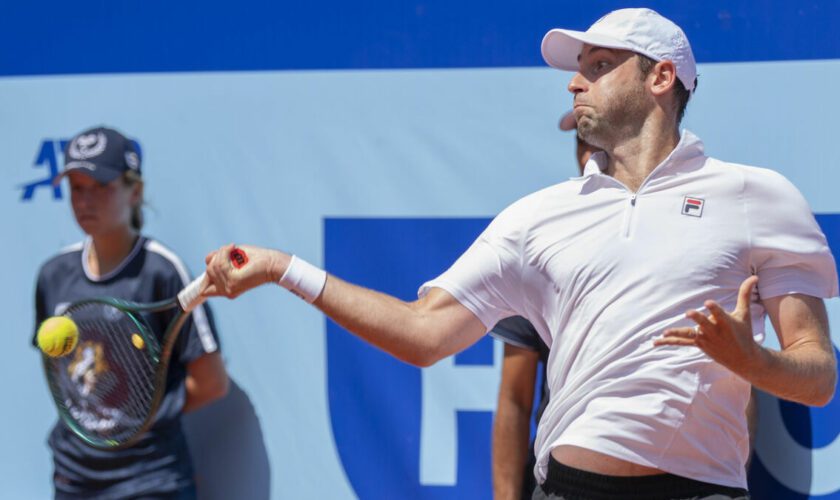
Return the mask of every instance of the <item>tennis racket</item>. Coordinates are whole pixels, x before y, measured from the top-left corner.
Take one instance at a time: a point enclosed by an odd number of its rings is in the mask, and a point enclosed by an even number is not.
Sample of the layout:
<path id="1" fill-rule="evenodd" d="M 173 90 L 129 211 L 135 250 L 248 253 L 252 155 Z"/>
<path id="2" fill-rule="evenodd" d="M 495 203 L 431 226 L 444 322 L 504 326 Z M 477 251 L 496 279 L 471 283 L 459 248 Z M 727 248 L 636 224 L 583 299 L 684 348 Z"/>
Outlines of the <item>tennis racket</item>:
<path id="1" fill-rule="evenodd" d="M 199 295 L 205 277 L 203 273 L 171 299 L 152 303 L 137 303 L 109 297 L 87 299 L 69 304 L 64 314 L 74 322 L 78 329 L 78 341 L 74 351 L 62 357 L 43 356 L 45 375 L 60 416 L 72 431 L 88 444 L 99 449 L 118 449 L 132 446 L 151 425 L 165 392 L 167 371 L 174 344 L 190 312 L 206 300 Z M 161 340 L 153 333 L 145 316 L 176 310 Z M 238 269 L 248 263 L 247 255 L 239 248 L 230 253 L 231 263 Z"/>

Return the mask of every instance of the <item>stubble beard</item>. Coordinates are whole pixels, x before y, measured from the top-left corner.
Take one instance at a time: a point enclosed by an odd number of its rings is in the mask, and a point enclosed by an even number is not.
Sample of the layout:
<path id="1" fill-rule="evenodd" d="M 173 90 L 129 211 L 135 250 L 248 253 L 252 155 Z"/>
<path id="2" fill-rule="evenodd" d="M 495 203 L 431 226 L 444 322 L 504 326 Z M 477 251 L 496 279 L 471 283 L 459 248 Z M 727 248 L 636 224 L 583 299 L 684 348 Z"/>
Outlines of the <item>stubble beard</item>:
<path id="1" fill-rule="evenodd" d="M 599 149 L 607 151 L 624 140 L 638 135 L 651 106 L 641 85 L 636 86 L 628 86 L 625 92 L 614 94 L 596 109 L 591 109 L 577 121 L 577 133 L 583 141 Z"/>

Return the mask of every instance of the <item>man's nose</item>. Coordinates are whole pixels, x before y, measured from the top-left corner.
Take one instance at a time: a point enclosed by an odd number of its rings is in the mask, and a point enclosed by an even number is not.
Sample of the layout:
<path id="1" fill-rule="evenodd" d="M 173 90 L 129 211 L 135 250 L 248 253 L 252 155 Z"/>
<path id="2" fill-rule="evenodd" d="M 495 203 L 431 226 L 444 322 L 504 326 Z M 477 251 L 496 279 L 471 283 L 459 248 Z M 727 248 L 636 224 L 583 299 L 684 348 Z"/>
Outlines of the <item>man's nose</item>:
<path id="1" fill-rule="evenodd" d="M 587 86 L 588 82 L 583 76 L 580 72 L 576 72 L 573 76 L 568 85 L 568 89 L 571 93 L 575 94 L 586 91 Z"/>

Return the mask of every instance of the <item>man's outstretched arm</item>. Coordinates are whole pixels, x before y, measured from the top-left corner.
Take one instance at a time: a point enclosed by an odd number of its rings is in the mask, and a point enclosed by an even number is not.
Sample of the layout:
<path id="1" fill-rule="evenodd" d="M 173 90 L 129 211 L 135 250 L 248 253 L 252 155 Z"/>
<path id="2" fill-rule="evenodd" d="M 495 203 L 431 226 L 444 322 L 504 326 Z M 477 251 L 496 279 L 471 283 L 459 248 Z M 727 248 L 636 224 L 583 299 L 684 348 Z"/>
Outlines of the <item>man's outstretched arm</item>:
<path id="1" fill-rule="evenodd" d="M 329 274 L 323 288 L 312 303 L 341 326 L 373 345 L 408 363 L 419 366 L 428 366 L 445 357 L 461 351 L 476 342 L 487 332 L 480 320 L 449 293 L 439 288 L 434 288 L 422 298 L 412 302 L 407 302 L 391 296 L 346 282 Z M 203 294 L 207 296 L 221 295 L 233 298 L 251 289 L 266 283 L 277 283 L 286 272 L 292 257 L 281 251 L 248 246 L 238 246 L 248 255 L 248 263 L 240 268 L 233 267 L 228 256 L 234 247 L 229 245 L 207 256 L 207 282 Z"/>

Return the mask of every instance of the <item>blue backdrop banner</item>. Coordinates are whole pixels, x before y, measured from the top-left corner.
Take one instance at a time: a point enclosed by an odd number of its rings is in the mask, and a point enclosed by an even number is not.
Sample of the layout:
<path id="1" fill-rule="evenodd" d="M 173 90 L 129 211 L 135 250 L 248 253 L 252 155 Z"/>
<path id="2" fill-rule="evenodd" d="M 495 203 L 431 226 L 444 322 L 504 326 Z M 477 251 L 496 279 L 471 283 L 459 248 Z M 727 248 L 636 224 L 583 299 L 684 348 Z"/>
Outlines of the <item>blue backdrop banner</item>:
<path id="1" fill-rule="evenodd" d="M 574 135 L 559 132 L 556 121 L 571 107 L 570 74 L 544 67 L 538 45 L 547 29 L 558 26 L 583 29 L 612 8 L 644 5 L 660 10 L 685 28 L 699 62 L 700 84 L 682 124 L 703 139 L 708 154 L 729 161 L 771 168 L 788 177 L 807 198 L 836 253 L 840 247 L 840 171 L 833 147 L 840 114 L 840 40 L 834 32 L 840 4 L 832 0 L 644 1 L 460 1 L 262 2 L 60 1 L 6 2 L 0 26 L 0 142 L 5 188 L 0 190 L 2 283 L 0 302 L 7 334 L 0 374 L 6 410 L 0 414 L 0 497 L 47 498 L 51 495 L 51 457 L 44 440 L 56 417 L 41 371 L 39 353 L 32 348 L 34 279 L 40 264 L 64 246 L 82 239 L 69 207 L 66 185 L 53 186 L 50 179 L 63 167 L 61 151 L 70 136 L 99 123 L 119 128 L 143 147 L 147 232 L 176 251 L 195 274 L 201 271 L 206 253 L 230 241 L 284 248 L 351 281 L 413 300 L 418 286 L 446 269 L 495 215 L 518 198 L 577 174 Z M 186 419 L 202 500 L 316 498 L 490 498 L 490 433 L 501 360 L 501 346 L 485 339 L 463 353 L 422 369 L 411 367 L 358 340 L 279 287 L 263 287 L 235 301 L 213 300 L 225 361 L 235 385 L 229 399 Z M 750 478 L 755 498 L 840 498 L 840 401 L 811 410 L 762 395 L 754 467 Z M 826 300 L 835 345 L 840 345 L 840 299 Z M 766 346 L 779 348 L 771 333 Z"/>

